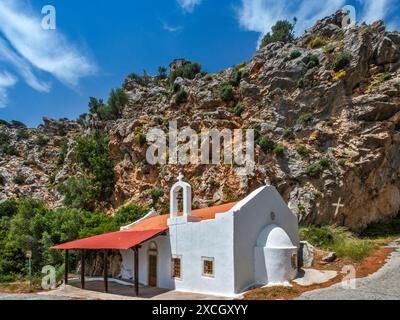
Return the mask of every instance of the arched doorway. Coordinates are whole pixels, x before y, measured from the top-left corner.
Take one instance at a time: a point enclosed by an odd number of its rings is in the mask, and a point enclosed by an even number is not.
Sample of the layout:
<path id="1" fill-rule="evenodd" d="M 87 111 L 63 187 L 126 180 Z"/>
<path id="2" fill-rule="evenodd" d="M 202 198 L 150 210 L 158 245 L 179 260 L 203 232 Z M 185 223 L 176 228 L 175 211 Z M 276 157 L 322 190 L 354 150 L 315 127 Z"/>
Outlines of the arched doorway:
<path id="1" fill-rule="evenodd" d="M 157 285 L 157 262 L 158 254 L 157 245 L 154 241 L 149 244 L 148 257 L 148 285 L 152 287 L 156 287 Z"/>

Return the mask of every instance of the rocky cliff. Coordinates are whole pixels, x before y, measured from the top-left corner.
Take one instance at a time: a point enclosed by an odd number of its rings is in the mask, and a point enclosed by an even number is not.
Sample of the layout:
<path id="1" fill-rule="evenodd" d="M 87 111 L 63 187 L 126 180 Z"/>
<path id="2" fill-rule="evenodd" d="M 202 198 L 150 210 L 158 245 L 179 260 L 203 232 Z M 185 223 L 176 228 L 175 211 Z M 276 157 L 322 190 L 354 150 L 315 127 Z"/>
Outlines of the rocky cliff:
<path id="1" fill-rule="evenodd" d="M 268 183 L 276 186 L 303 223 L 334 223 L 359 231 L 374 221 L 379 221 L 398 213 L 400 205 L 400 32 L 386 32 L 382 20 L 370 25 L 361 25 L 345 30 L 341 28 L 342 14 L 338 13 L 320 21 L 293 43 L 272 43 L 261 49 L 247 62 L 216 74 L 199 74 L 192 80 L 177 77 L 175 83 L 188 94 L 184 101 L 177 103 L 176 94 L 168 80 L 147 76 L 139 81 L 134 77 L 128 77 L 122 87 L 129 96 L 129 101 L 118 120 L 101 122 L 96 115 L 89 114 L 83 126 L 71 121 L 47 121 L 37 129 L 23 129 L 10 125 L 1 125 L 1 132 L 7 134 L 15 150 L 2 155 L 0 162 L 1 170 L 0 201 L 8 198 L 32 196 L 42 199 L 52 206 L 60 206 L 62 200 L 55 187 L 67 177 L 78 172 L 68 158 L 74 147 L 74 137 L 98 128 L 110 135 L 109 151 L 114 164 L 115 180 L 114 192 L 110 202 L 113 209 L 129 203 L 152 205 L 151 189 L 162 188 L 165 192 L 158 205 L 158 210 L 167 210 L 169 188 L 180 171 L 184 171 L 186 179 L 192 184 L 194 193 L 193 206 L 201 207 L 240 199 L 259 186 Z M 140 139 L 151 128 L 159 128 L 167 132 L 169 120 L 176 120 L 180 129 L 188 125 L 199 133 L 202 129 L 235 129 L 254 128 L 261 137 L 279 147 L 275 152 L 258 142 L 255 153 L 256 165 L 253 176 L 237 176 L 235 166 L 221 165 L 191 165 L 180 167 L 175 165 L 151 166 L 146 161 L 146 143 Z M 233 78 L 239 81 L 231 87 L 233 96 L 222 100 L 221 87 Z M 337 210 L 333 204 L 339 201 L 344 205 Z M 240 112 L 234 108 L 240 101 Z M 28 131 L 26 137 L 21 130 Z"/>

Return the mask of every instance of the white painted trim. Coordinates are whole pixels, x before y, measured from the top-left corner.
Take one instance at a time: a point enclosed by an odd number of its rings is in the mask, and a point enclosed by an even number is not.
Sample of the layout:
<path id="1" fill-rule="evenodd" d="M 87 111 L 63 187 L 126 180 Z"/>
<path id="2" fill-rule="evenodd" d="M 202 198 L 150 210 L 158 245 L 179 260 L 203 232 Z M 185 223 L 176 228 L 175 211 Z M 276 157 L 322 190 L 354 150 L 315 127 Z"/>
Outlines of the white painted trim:
<path id="1" fill-rule="evenodd" d="M 134 286 L 134 284 L 129 282 L 113 278 L 108 278 L 108 281 L 111 282 L 117 283 L 126 286 Z M 85 277 L 85 282 L 92 282 L 99 281 L 103 282 L 105 278 L 101 277 Z M 75 283 L 75 282 L 79 282 L 81 281 L 80 278 L 70 278 L 69 281 Z"/>
<path id="2" fill-rule="evenodd" d="M 154 210 L 156 209 L 151 209 L 149 213 L 147 215 L 140 219 L 134 222 L 129 225 L 121 227 L 120 230 L 121 231 L 125 231 L 130 229 L 137 224 L 143 221 L 153 217 L 161 215 L 159 213 Z"/>

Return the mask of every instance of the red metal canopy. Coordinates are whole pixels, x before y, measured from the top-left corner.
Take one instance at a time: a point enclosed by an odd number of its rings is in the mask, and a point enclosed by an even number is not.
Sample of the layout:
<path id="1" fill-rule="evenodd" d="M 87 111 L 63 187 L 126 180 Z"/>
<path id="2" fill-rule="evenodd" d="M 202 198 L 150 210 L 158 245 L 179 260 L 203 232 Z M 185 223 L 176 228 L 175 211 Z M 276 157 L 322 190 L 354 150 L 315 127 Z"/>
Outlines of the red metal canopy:
<path id="1" fill-rule="evenodd" d="M 134 231 L 122 231 L 104 234 L 92 237 L 74 241 L 53 247 L 53 249 L 61 249 L 65 250 L 74 249 L 128 249 L 140 244 L 166 231 L 166 229 L 158 229 L 156 230 Z"/>

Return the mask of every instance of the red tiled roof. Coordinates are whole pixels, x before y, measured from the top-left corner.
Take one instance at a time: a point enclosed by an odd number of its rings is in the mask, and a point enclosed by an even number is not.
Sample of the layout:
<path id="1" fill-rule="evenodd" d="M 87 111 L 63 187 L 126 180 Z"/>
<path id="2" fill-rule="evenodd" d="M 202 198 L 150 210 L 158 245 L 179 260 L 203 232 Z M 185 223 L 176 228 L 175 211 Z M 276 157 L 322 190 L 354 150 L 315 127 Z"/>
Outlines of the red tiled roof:
<path id="1" fill-rule="evenodd" d="M 171 215 L 167 214 L 150 218 L 132 226 L 128 231 L 139 231 L 155 229 L 168 229 L 167 221 L 170 216 Z M 231 203 L 212 207 L 195 210 L 192 211 L 192 215 L 201 218 L 201 220 L 210 220 L 215 219 L 215 215 L 219 213 L 224 213 L 230 210 L 237 202 Z M 178 214 L 182 216 L 182 213 Z"/>
<path id="2" fill-rule="evenodd" d="M 132 226 L 130 229 L 96 236 L 74 241 L 53 247 L 53 249 L 128 249 L 140 244 L 168 230 L 167 221 L 170 215 L 160 215 L 144 220 Z M 215 219 L 216 214 L 229 211 L 236 203 L 231 203 L 223 205 L 201 209 L 192 211 L 192 215 L 201 218 L 202 221 Z"/>

